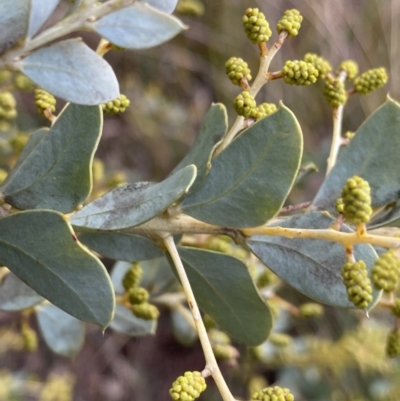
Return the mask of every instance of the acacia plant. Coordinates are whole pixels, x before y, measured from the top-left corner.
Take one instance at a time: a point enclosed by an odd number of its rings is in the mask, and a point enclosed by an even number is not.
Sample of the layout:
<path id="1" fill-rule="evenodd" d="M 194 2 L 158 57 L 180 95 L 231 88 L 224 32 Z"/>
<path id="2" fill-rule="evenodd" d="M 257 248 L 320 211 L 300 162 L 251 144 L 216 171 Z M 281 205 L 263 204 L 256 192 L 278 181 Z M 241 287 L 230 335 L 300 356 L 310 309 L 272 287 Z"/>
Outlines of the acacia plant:
<path id="1" fill-rule="evenodd" d="M 212 376 L 224 401 L 234 400 L 217 364 L 211 331 L 207 330 L 202 318 L 210 319 L 229 336 L 249 346 L 258 346 L 268 338 L 274 323 L 268 303 L 269 294 L 256 289 L 253 271 L 239 258 L 225 252 L 232 245 L 256 257 L 286 283 L 316 301 L 342 308 L 359 308 L 368 313 L 379 303 L 392 310 L 397 322 L 388 337 L 387 353 L 391 358 L 400 354 L 399 301 L 394 296 L 400 276 L 397 254 L 400 238 L 371 231 L 378 227 L 399 224 L 400 171 L 397 167 L 400 148 L 400 106 L 390 98 L 351 135 L 342 135 L 343 109 L 352 96 L 367 94 L 387 83 L 386 71 L 382 67 L 359 74 L 356 61 L 344 60 L 335 72 L 324 58 L 310 53 L 285 63 L 280 71 L 270 71 L 270 63 L 285 42 L 298 34 L 303 18 L 298 10 L 287 10 L 277 24 L 276 42 L 267 44 L 273 34 L 265 17 L 257 8 L 247 10 L 243 18 L 244 32 L 259 51 L 260 65 L 253 83 L 248 63 L 236 56 L 226 62 L 227 77 L 242 90 L 232 103 L 239 116 L 229 126 L 224 104 L 212 104 L 190 151 L 163 182 L 138 182 L 120 186 L 96 198 L 92 193 L 93 157 L 102 134 L 103 112 L 120 113 L 130 104 L 119 92 L 118 81 L 110 65 L 101 57 L 109 50 L 120 48 L 135 50 L 155 46 L 173 37 L 186 27 L 172 15 L 177 0 L 110 0 L 100 3 L 90 0 L 73 1 L 65 18 L 38 33 L 57 5 L 59 0 L 5 0 L 0 3 L 0 66 L 2 77 L 0 113 L 4 138 L 14 129 L 15 101 L 11 89 L 38 86 L 35 103 L 51 124 L 30 134 L 18 158 L 9 162 L 10 168 L 1 187 L 0 258 L 5 276 L 0 291 L 0 309 L 8 311 L 21 310 L 21 328 L 28 343 L 34 348 L 35 336 L 26 318 L 34 312 L 46 342 L 57 354 L 72 355 L 82 346 L 85 321 L 135 336 L 155 333 L 160 304 L 177 311 L 195 328 L 204 352 L 205 364 L 203 372 L 187 372 L 173 383 L 170 392 L 173 400 L 193 400 L 205 389 L 207 377 Z M 302 133 L 294 113 L 282 104 L 257 104 L 256 95 L 266 85 L 279 78 L 291 85 L 309 85 L 323 81 L 325 95 L 333 114 L 333 136 L 326 177 L 314 199 L 306 204 L 283 206 L 291 190 L 301 175 Z M 255 391 L 253 400 L 294 400 L 291 391 L 274 386 Z M 100 35 L 100 44 L 95 52 L 79 39 L 61 39 L 65 35 L 78 30 L 94 31 Z M 117 260 L 110 278 L 98 255 Z M 56 115 L 54 95 L 69 103 Z M 205 246 L 194 234 L 207 234 L 208 242 Z M 165 270 L 164 261 L 168 261 L 172 270 Z M 145 287 L 152 283 L 151 294 Z"/>

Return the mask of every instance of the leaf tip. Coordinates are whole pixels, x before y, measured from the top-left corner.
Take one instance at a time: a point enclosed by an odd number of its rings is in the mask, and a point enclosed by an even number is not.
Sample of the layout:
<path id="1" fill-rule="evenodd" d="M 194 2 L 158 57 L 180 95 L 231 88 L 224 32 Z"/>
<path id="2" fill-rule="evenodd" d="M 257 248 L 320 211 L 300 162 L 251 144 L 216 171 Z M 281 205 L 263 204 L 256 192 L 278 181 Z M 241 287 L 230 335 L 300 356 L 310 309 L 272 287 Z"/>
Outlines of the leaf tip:
<path id="1" fill-rule="evenodd" d="M 395 100 L 391 97 L 390 93 L 388 92 L 386 96 L 386 102 L 388 103 L 392 103 L 392 104 L 397 106 L 400 107 L 400 103 Z"/>

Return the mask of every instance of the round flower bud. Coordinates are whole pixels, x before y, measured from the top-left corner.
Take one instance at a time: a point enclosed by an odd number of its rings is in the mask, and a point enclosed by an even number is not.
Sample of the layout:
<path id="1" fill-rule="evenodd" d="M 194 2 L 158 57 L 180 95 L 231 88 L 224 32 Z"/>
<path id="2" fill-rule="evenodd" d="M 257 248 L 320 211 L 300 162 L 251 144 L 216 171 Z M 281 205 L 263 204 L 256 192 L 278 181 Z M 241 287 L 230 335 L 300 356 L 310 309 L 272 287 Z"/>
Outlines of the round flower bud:
<path id="1" fill-rule="evenodd" d="M 209 330 L 216 327 L 216 323 L 215 322 L 209 315 L 205 314 L 203 317 L 203 322 L 207 330 Z"/>
<path id="2" fill-rule="evenodd" d="M 365 223 L 369 221 L 372 213 L 370 191 L 369 183 L 358 176 L 353 176 L 347 180 L 345 186 L 343 187 L 341 195 L 343 206 L 342 208 L 340 202 L 337 206 L 345 216 L 346 220 L 355 224 Z"/>
<path id="3" fill-rule="evenodd" d="M 347 75 L 346 74 L 346 79 L 349 80 L 353 80 L 358 74 L 359 69 L 358 65 L 355 61 L 351 60 L 344 60 L 339 66 L 337 70 L 337 74 L 340 74 L 340 72 L 345 71 Z"/>
<path id="4" fill-rule="evenodd" d="M 259 120 L 270 115 L 276 111 L 277 111 L 277 108 L 275 104 L 271 103 L 263 103 L 253 109 L 250 115 L 253 119 Z"/>
<path id="5" fill-rule="evenodd" d="M 3 132 L 8 131 L 10 129 L 11 125 L 8 121 L 4 120 L 1 120 L 0 118 L 0 133 Z"/>
<path id="6" fill-rule="evenodd" d="M 269 338 L 270 343 L 277 347 L 283 348 L 288 346 L 291 344 L 292 340 L 292 339 L 289 335 L 282 333 L 272 333 Z"/>
<path id="7" fill-rule="evenodd" d="M 135 316 L 144 320 L 154 320 L 158 318 L 159 316 L 159 311 L 157 307 L 153 305 L 146 302 L 144 302 L 139 304 L 135 304 L 131 306 L 131 310 L 132 312 Z"/>
<path id="8" fill-rule="evenodd" d="M 286 10 L 281 18 L 278 22 L 276 27 L 279 34 L 283 31 L 288 31 L 288 37 L 292 37 L 297 36 L 300 28 L 303 17 L 297 9 L 292 9 L 290 10 Z"/>
<path id="9" fill-rule="evenodd" d="M 23 342 L 24 349 L 29 352 L 33 352 L 37 350 L 38 346 L 38 340 L 36 331 L 34 330 L 26 324 L 23 324 L 21 329 L 21 333 Z"/>
<path id="10" fill-rule="evenodd" d="M 372 69 L 365 72 L 359 76 L 354 80 L 354 88 L 356 92 L 362 95 L 368 94 L 374 90 L 379 88 L 386 84 L 388 80 L 387 72 L 385 68 L 381 67 L 381 68 Z"/>
<path id="11" fill-rule="evenodd" d="M 6 91 L 0 93 L 0 119 L 7 120 L 11 120 L 16 118 L 17 114 L 16 105 L 16 101 L 14 95 L 10 92 Z"/>
<path id="12" fill-rule="evenodd" d="M 257 287 L 261 288 L 273 285 L 274 284 L 278 281 L 278 276 L 275 275 L 269 268 L 265 268 L 262 273 L 258 276 L 256 283 L 257 283 Z"/>
<path id="13" fill-rule="evenodd" d="M 240 86 L 242 78 L 248 80 L 246 81 L 251 81 L 252 78 L 250 69 L 247 64 L 243 59 L 236 57 L 232 57 L 225 63 L 226 73 L 233 84 Z"/>
<path id="14" fill-rule="evenodd" d="M 395 317 L 400 318 L 400 299 L 395 299 L 394 303 L 391 308 L 391 310 L 394 316 L 397 316 Z"/>
<path id="15" fill-rule="evenodd" d="M 257 401 L 294 401 L 295 399 L 294 397 L 291 393 L 289 389 L 276 386 L 272 387 L 268 387 L 262 390 L 253 394 L 252 399 L 252 400 Z"/>
<path id="16" fill-rule="evenodd" d="M 0 73 L 0 85 L 5 84 L 6 84 L 10 81 L 12 74 L 10 71 L 6 70 L 1 70 Z"/>
<path id="17" fill-rule="evenodd" d="M 345 104 L 347 100 L 347 95 L 344 83 L 340 79 L 327 75 L 325 82 L 324 95 L 329 104 L 333 107 L 338 107 Z"/>
<path id="18" fill-rule="evenodd" d="M 243 116 L 247 118 L 251 115 L 252 110 L 256 107 L 256 103 L 255 99 L 249 92 L 243 91 L 242 93 L 237 96 L 234 100 L 234 107 L 236 111 L 239 116 Z"/>
<path id="19" fill-rule="evenodd" d="M 314 53 L 307 53 L 303 58 L 304 61 L 310 63 L 318 70 L 319 74 L 319 78 L 323 78 L 326 74 L 332 70 L 332 67 L 330 63 L 324 58 Z"/>
<path id="20" fill-rule="evenodd" d="M 231 339 L 230 338 L 227 334 L 220 330 L 213 328 L 208 331 L 208 336 L 211 343 L 216 344 L 227 345 L 231 343 Z"/>
<path id="21" fill-rule="evenodd" d="M 243 18 L 243 23 L 245 31 L 248 37 L 252 42 L 252 43 L 256 44 L 268 41 L 272 33 L 269 27 L 268 21 L 266 19 L 264 14 L 257 8 L 248 8 Z"/>
<path id="22" fill-rule="evenodd" d="M 346 131 L 346 134 L 345 132 L 344 137 L 350 140 L 354 138 L 355 134 L 355 132 L 351 131 Z"/>
<path id="23" fill-rule="evenodd" d="M 383 290 L 386 292 L 392 292 L 397 288 L 400 277 L 399 276 L 399 265 L 400 261 L 396 258 L 396 251 L 392 250 L 389 250 L 384 253 L 380 255 L 378 259 L 376 260 L 372 270 L 372 280 L 375 288 L 379 290 Z"/>
<path id="24" fill-rule="evenodd" d="M 323 306 L 319 304 L 310 302 L 311 303 L 306 303 L 299 306 L 299 310 L 300 316 L 307 318 L 311 318 L 318 317 L 322 316 L 324 312 Z"/>
<path id="25" fill-rule="evenodd" d="M 118 186 L 126 184 L 127 178 L 124 172 L 122 171 L 117 171 L 108 176 L 106 183 L 107 187 L 112 188 L 118 187 Z"/>
<path id="26" fill-rule="evenodd" d="M 232 249 L 232 248 L 231 244 L 223 240 L 222 238 L 213 236 L 208 240 L 206 245 L 207 249 L 219 252 L 226 253 L 231 253 Z"/>
<path id="27" fill-rule="evenodd" d="M 248 258 L 249 254 L 246 250 L 240 247 L 233 247 L 231 252 L 230 255 L 235 257 L 244 261 Z M 248 269 L 250 270 L 251 266 L 249 267 L 248 265 Z"/>
<path id="28" fill-rule="evenodd" d="M 347 289 L 348 298 L 357 308 L 364 309 L 369 305 L 372 300 L 372 289 L 371 282 L 368 276 L 368 272 L 364 261 L 361 260 L 353 263 L 345 263 L 342 269 L 342 274 L 343 282 Z"/>
<path id="29" fill-rule="evenodd" d="M 190 372 L 185 372 L 183 376 L 179 376 L 172 384 L 169 394 L 174 401 L 192 401 L 199 397 L 202 392 L 206 389 L 206 383 L 200 372 L 195 371 L 193 372 L 188 371 Z"/>
<path id="30" fill-rule="evenodd" d="M 133 287 L 137 286 L 142 276 L 143 272 L 143 271 L 139 263 L 135 262 L 126 273 L 123 279 L 122 283 L 125 290 L 128 291 Z"/>
<path id="31" fill-rule="evenodd" d="M 10 138 L 9 141 L 10 147 L 12 148 L 13 152 L 15 155 L 19 155 L 21 153 L 29 139 L 29 135 L 28 135 L 24 133 L 18 133 Z"/>
<path id="32" fill-rule="evenodd" d="M 236 359 L 239 355 L 239 353 L 237 349 L 231 345 L 217 344 L 212 344 L 212 349 L 215 357 L 220 360 L 227 361 L 231 361 Z"/>
<path id="33" fill-rule="evenodd" d="M 400 355 L 400 331 L 396 329 L 394 329 L 389 333 L 387 337 L 386 348 L 386 355 L 390 358 L 394 358 Z"/>
<path id="34" fill-rule="evenodd" d="M 267 387 L 268 385 L 268 381 L 261 375 L 252 375 L 252 376 L 249 381 L 248 386 L 248 392 L 250 395 L 250 396 L 256 392 L 257 392 L 258 389 Z"/>
<path id="35" fill-rule="evenodd" d="M 117 98 L 101 105 L 104 113 L 110 115 L 120 114 L 123 113 L 130 104 L 130 100 L 124 95 L 120 94 L 121 95 Z"/>
<path id="36" fill-rule="evenodd" d="M 129 295 L 129 302 L 133 305 L 137 304 L 141 304 L 148 301 L 149 297 L 149 293 L 145 288 L 141 287 L 132 287 L 134 288 L 130 288 L 128 295 Z"/>
<path id="37" fill-rule="evenodd" d="M 336 202 L 335 206 L 337 211 L 340 213 L 344 213 L 344 205 L 343 200 L 341 197 L 337 199 Z"/>
<path id="38" fill-rule="evenodd" d="M 199 0 L 180 0 L 177 5 L 175 9 L 176 12 L 183 15 L 188 15 L 196 17 L 197 16 L 201 16 L 203 15 L 205 11 L 205 7 L 203 3 Z"/>
<path id="39" fill-rule="evenodd" d="M 39 89 L 35 89 L 35 103 L 37 107 L 37 109 L 40 114 L 44 114 L 45 110 L 49 110 L 53 113 L 55 112 L 56 100 L 54 96 L 48 92 L 43 89 L 37 88 Z"/>
<path id="40" fill-rule="evenodd" d="M 318 78 L 319 74 L 318 70 L 310 63 L 300 60 L 296 60 L 290 61 L 289 59 L 285 64 L 282 70 L 283 75 L 285 83 L 292 85 L 309 85 L 316 82 Z"/>
<path id="41" fill-rule="evenodd" d="M 102 160 L 98 158 L 94 158 L 93 161 L 92 165 L 92 169 L 93 181 L 95 184 L 101 181 L 104 177 L 104 164 Z"/>
<path id="42" fill-rule="evenodd" d="M 0 169 L 0 184 L 4 182 L 7 177 L 8 173 L 7 171 L 1 168 Z"/>
<path id="43" fill-rule="evenodd" d="M 33 88 L 34 84 L 27 76 L 21 73 L 17 73 L 14 77 L 14 84 L 17 89 L 25 91 L 29 91 Z"/>

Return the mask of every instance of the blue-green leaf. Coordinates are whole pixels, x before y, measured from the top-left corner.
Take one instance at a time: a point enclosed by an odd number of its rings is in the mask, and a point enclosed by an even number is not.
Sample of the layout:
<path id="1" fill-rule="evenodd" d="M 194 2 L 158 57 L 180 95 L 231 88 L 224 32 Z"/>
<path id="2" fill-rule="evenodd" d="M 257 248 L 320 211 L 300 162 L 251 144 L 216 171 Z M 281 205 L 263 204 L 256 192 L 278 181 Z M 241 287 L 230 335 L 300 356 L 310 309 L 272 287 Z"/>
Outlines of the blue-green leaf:
<path id="1" fill-rule="evenodd" d="M 336 164 L 324 181 L 313 202 L 312 209 L 334 211 L 336 199 L 340 197 L 341 191 L 347 179 L 355 175 L 360 176 L 369 182 L 373 207 L 381 207 L 399 199 L 400 195 L 400 172 L 399 166 L 400 143 L 400 105 L 389 98 L 389 99 L 366 120 L 357 131 L 355 136 L 340 155 Z"/>
<path id="2" fill-rule="evenodd" d="M 175 337 L 178 342 L 186 346 L 190 346 L 198 339 L 198 335 L 196 330 L 195 330 L 193 318 L 189 309 L 185 308 L 183 311 L 180 309 L 175 309 L 171 310 L 171 319 L 172 329 Z M 188 319 L 191 319 L 192 324 L 189 323 Z M 187 316 L 182 316 L 184 312 Z"/>
<path id="3" fill-rule="evenodd" d="M 47 134 L 48 134 L 49 128 L 43 127 L 29 134 L 28 140 L 23 149 L 16 163 L 13 167 L 7 178 L 10 179 L 10 176 L 13 176 L 20 166 L 36 147 Z"/>
<path id="4" fill-rule="evenodd" d="M 86 227 L 94 229 L 109 230 L 119 230 L 139 225 L 149 220 L 165 210 L 180 198 L 188 191 L 196 176 L 196 168 L 193 164 L 178 171 L 160 183 L 140 182 L 119 187 L 109 192 L 90 203 L 72 217 L 71 222 L 73 225 Z"/>
<path id="5" fill-rule="evenodd" d="M 0 310 L 9 311 L 17 311 L 29 308 L 42 301 L 44 299 L 23 282 L 16 276 L 11 272 L 6 275 L 1 284 L 0 289 Z"/>
<path id="6" fill-rule="evenodd" d="M 173 12 L 176 7 L 178 0 L 142 0 L 142 2 L 144 2 L 155 8 L 156 8 L 163 12 L 170 14 Z"/>
<path id="7" fill-rule="evenodd" d="M 83 345 L 85 336 L 85 324 L 81 321 L 66 313 L 52 304 L 46 304 L 35 307 L 35 310 L 39 328 L 46 343 L 54 353 L 67 357 L 71 357 L 77 354 Z"/>
<path id="8" fill-rule="evenodd" d="M 346 262 L 345 251 L 342 245 L 335 242 L 303 238 L 288 238 L 262 235 L 249 237 L 245 242 L 250 250 L 265 264 L 287 283 L 309 297 L 326 304 L 349 308 L 355 307 L 348 299 L 346 288 L 342 282 L 341 269 Z M 325 213 L 317 212 L 313 212 L 298 216 L 295 216 L 283 221 L 279 221 L 271 225 L 291 228 L 316 229 L 327 229 L 334 223 L 334 218 Z M 377 257 L 372 246 L 364 244 L 354 246 L 355 258 L 364 260 L 370 272 Z M 374 290 L 372 302 L 369 309 L 373 307 L 380 298 L 381 292 Z M 343 225 L 341 231 L 352 232 L 347 226 Z"/>
<path id="9" fill-rule="evenodd" d="M 29 26 L 27 36 L 28 39 L 32 38 L 39 30 L 46 21 L 55 10 L 60 0 L 45 0 L 47 1 L 39 0 L 30 0 L 30 5 Z"/>
<path id="10" fill-rule="evenodd" d="M 211 169 L 204 181 L 202 186 L 187 196 L 182 203 L 182 211 L 195 218 L 208 223 L 231 227 L 250 227 L 264 224 L 279 211 L 293 184 L 299 169 L 302 151 L 302 137 L 300 128 L 295 117 L 291 111 L 282 105 L 279 110 L 270 116 L 259 121 L 252 125 L 246 130 L 213 160 Z"/>
<path id="11" fill-rule="evenodd" d="M 266 340 L 272 327 L 272 319 L 270 311 L 267 305 L 260 297 L 246 267 L 239 259 L 220 253 L 185 247 L 179 247 L 178 250 L 199 306 L 204 312 L 211 316 L 221 328 L 233 337 L 249 346 L 255 346 Z M 170 263 L 174 270 L 172 262 Z"/>
<path id="12" fill-rule="evenodd" d="M 107 102 L 116 98 L 119 96 L 119 87 L 117 79 L 111 67 L 103 58 L 98 55 L 79 39 L 71 39 L 53 44 L 35 51 L 14 65 L 21 69 L 30 79 L 40 86 L 54 95 L 62 98 L 70 102 L 85 105 L 96 105 Z"/>
<path id="13" fill-rule="evenodd" d="M 102 255 L 112 259 L 124 261 L 138 261 L 156 258 L 163 256 L 163 252 L 156 246 L 153 241 L 145 237 L 127 232 L 121 231 L 115 231 L 93 230 L 82 227 L 77 227 L 77 234 L 80 241 L 91 249 Z"/>
<path id="14" fill-rule="evenodd" d="M 222 138 L 226 134 L 227 128 L 227 113 L 224 105 L 218 103 L 212 105 L 203 120 L 198 134 L 192 147 L 183 159 L 174 170 L 174 172 L 188 165 L 193 164 L 197 166 L 197 176 L 195 181 L 191 187 L 189 192 L 194 192 L 202 182 L 211 167 L 211 158 L 214 147 Z"/>
<path id="15" fill-rule="evenodd" d="M 187 27 L 177 18 L 164 13 L 154 8 L 142 3 L 137 2 L 130 7 L 119 10 L 104 17 L 93 23 L 92 28 L 99 34 L 114 44 L 123 48 L 136 49 L 141 49 L 156 46 L 171 39 Z"/>
<path id="16" fill-rule="evenodd" d="M 0 0 L 0 25 L 1 29 L 0 42 L 0 54 L 1 54 L 14 45 L 20 39 L 24 36 L 27 30 L 29 17 L 29 11 L 30 5 L 28 0 Z"/>
<path id="17" fill-rule="evenodd" d="M 106 270 L 100 261 L 79 244 L 71 227 L 67 222 L 64 216 L 56 212 L 38 210 L 17 213 L 0 219 L 0 262 L 7 266 L 12 272 L 39 294 L 66 312 L 81 320 L 97 324 L 104 328 L 108 325 L 113 316 L 115 300 L 112 285 Z"/>
<path id="18" fill-rule="evenodd" d="M 34 132 L 32 136 L 15 167 L 10 173 L 2 188 L 1 195 L 7 202 L 20 209 L 48 208 L 67 213 L 72 211 L 91 193 L 92 181 L 91 163 L 101 135 L 102 125 L 102 113 L 99 106 L 81 106 L 69 103 L 64 109 L 49 131 L 41 130 Z"/>

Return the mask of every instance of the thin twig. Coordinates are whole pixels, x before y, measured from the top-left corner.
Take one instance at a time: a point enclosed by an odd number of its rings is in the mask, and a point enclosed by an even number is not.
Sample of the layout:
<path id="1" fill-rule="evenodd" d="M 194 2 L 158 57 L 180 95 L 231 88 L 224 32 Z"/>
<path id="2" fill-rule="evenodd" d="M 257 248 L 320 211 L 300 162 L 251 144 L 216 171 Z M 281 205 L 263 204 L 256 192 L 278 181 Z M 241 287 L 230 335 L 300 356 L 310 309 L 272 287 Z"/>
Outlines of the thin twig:
<path id="1" fill-rule="evenodd" d="M 280 34 L 277 40 L 267 54 L 261 49 L 260 65 L 258 73 L 253 83 L 249 89 L 249 93 L 254 97 L 255 97 L 263 86 L 269 81 L 268 72 L 270 64 L 274 57 L 281 47 L 285 40 L 287 36 L 287 32 L 283 30 Z M 232 141 L 235 138 L 239 131 L 243 129 L 244 117 L 238 116 L 227 134 L 223 139 L 221 143 L 215 152 L 213 157 L 215 157 L 225 149 Z"/>
<path id="2" fill-rule="evenodd" d="M 213 352 L 207 333 L 206 329 L 202 320 L 200 312 L 184 267 L 179 255 L 174 241 L 172 236 L 168 235 L 162 240 L 173 262 L 179 277 L 191 311 L 202 347 L 206 362 L 205 371 L 211 374 L 215 382 L 224 401 L 235 401 L 235 399 L 231 393 L 222 375 Z"/>
<path id="3" fill-rule="evenodd" d="M 323 240 L 337 242 L 347 246 L 363 243 L 389 248 L 400 249 L 400 238 L 380 235 L 373 235 L 366 232 L 362 235 L 357 232 L 348 233 L 337 231 L 339 224 L 334 229 L 330 228 L 324 229 L 303 229 L 279 227 L 271 227 L 263 226 L 239 229 L 217 226 L 202 222 L 186 215 L 179 215 L 169 219 L 161 218 L 155 218 L 144 224 L 124 231 L 132 233 L 149 236 L 169 233 L 174 234 L 217 234 L 229 236 L 239 243 L 243 241 L 244 237 L 248 237 L 256 235 L 275 236 L 280 236 L 290 238 L 303 238 Z"/>
<path id="4" fill-rule="evenodd" d="M 299 229 L 279 227 L 268 227 L 260 226 L 262 227 L 246 228 L 240 230 L 244 236 L 264 235 L 271 236 L 280 236 L 288 238 L 301 238 L 316 239 L 336 242 L 340 243 L 345 247 L 361 243 L 365 243 L 380 246 L 387 248 L 392 248 L 396 249 L 400 248 L 400 238 L 387 237 L 368 234 L 360 235 L 356 232 L 350 233 L 346 233 L 330 229 Z"/>

